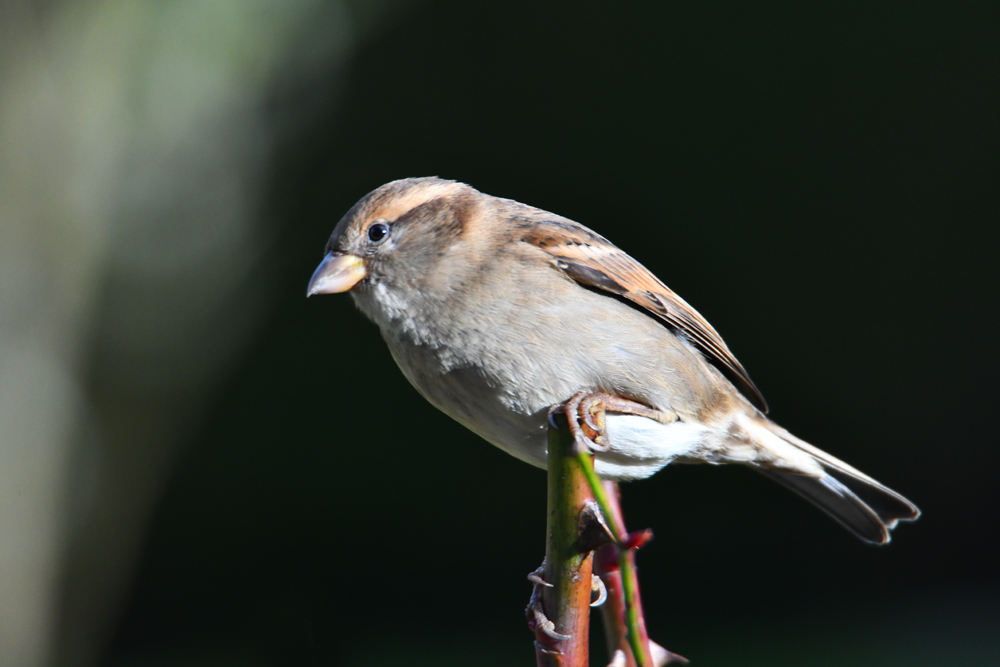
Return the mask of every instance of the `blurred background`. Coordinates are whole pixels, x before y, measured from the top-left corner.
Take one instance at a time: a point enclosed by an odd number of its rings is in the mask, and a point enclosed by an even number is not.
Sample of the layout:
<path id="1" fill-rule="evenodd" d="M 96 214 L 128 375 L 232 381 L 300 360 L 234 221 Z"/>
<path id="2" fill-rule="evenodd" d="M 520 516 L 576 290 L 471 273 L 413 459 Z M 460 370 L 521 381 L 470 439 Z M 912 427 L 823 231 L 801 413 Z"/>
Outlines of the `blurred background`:
<path id="1" fill-rule="evenodd" d="M 745 469 L 676 466 L 623 489 L 627 520 L 658 535 L 639 557 L 651 636 L 700 665 L 1000 665 L 1000 497 L 997 413 L 1000 162 L 1000 10 L 996 3 L 489 3 L 425 0 L 8 1 L 0 2 L 0 664 L 13 666 L 528 665 L 535 659 L 523 612 L 544 546 L 545 474 L 500 453 L 429 407 L 404 381 L 378 336 L 346 297 L 303 298 L 333 225 L 355 200 L 388 179 L 437 174 L 574 218 L 607 236 L 654 271 L 713 323 L 768 398 L 776 421 L 915 500 L 925 517 L 898 530 L 890 548 L 867 548 L 799 498 Z M 604 664 L 600 630 L 594 628 L 594 664 Z"/>

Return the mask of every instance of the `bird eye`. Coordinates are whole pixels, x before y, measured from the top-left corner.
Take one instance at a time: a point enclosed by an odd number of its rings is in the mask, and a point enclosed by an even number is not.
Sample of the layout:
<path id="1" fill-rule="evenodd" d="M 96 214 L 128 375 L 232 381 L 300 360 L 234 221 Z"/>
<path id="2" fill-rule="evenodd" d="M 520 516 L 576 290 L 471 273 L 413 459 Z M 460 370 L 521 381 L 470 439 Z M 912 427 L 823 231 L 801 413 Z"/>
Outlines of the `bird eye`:
<path id="1" fill-rule="evenodd" d="M 377 243 L 386 238 L 389 232 L 389 227 L 386 223 L 378 222 L 371 225 L 368 230 L 368 237 L 373 243 Z"/>

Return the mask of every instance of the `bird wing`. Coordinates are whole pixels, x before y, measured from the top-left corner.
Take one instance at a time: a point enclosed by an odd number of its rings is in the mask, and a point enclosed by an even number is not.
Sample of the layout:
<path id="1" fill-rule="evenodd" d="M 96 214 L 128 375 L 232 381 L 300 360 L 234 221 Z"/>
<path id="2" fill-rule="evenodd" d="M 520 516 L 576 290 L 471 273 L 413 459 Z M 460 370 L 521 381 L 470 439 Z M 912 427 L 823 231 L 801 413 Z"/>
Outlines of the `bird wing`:
<path id="1" fill-rule="evenodd" d="M 655 317 L 699 349 L 757 408 L 766 413 L 768 408 L 765 400 L 743 367 L 730 351 L 718 333 L 699 313 L 665 285 L 640 263 L 599 235 L 579 224 L 565 219 L 544 218 L 527 221 L 520 240 L 535 246 L 551 256 L 557 268 L 580 284 L 624 298 Z"/>

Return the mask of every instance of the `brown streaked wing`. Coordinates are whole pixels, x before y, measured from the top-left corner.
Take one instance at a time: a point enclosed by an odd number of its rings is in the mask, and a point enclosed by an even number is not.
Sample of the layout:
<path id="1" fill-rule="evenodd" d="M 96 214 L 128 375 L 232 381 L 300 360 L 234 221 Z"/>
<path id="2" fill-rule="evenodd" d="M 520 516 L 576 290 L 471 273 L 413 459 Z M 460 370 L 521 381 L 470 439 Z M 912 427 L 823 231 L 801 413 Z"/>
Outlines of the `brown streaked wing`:
<path id="1" fill-rule="evenodd" d="M 558 268 L 579 283 L 625 298 L 656 317 L 672 329 L 681 333 L 707 357 L 757 408 L 766 413 L 768 408 L 765 400 L 744 369 L 712 326 L 695 310 L 637 261 L 602 237 L 579 224 L 566 220 L 533 220 L 523 233 L 522 240 L 539 248 L 549 254 Z"/>

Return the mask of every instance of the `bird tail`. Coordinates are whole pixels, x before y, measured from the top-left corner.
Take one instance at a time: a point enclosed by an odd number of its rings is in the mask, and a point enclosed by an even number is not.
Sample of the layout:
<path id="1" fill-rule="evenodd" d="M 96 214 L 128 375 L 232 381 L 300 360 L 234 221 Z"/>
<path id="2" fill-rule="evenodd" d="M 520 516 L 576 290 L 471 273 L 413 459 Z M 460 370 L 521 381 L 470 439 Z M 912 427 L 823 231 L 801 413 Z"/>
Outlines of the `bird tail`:
<path id="1" fill-rule="evenodd" d="M 842 461 L 813 446 L 766 419 L 753 419 L 751 424 L 744 423 L 756 440 L 776 454 L 791 444 L 795 455 L 791 457 L 779 455 L 780 459 L 796 459 L 808 465 L 795 465 L 810 472 L 794 472 L 791 467 L 761 465 L 755 467 L 758 471 L 810 501 L 859 538 L 869 543 L 880 545 L 889 544 L 891 530 L 901 521 L 914 521 L 920 516 L 920 510 L 906 498 Z M 785 447 L 771 447 L 770 438 L 780 439 Z"/>

